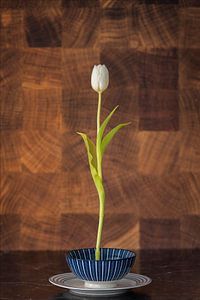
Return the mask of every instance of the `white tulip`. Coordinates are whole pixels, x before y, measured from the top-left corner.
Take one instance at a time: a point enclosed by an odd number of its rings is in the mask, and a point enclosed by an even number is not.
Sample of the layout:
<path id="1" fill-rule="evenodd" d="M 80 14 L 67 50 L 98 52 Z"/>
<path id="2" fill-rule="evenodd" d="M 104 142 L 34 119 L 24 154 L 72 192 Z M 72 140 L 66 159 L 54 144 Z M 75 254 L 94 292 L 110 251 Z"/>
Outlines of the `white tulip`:
<path id="1" fill-rule="evenodd" d="M 100 93 L 107 89 L 109 82 L 109 74 L 108 70 L 105 65 L 95 65 L 93 68 L 93 70 L 91 76 L 91 83 L 92 87 L 96 92 Z"/>

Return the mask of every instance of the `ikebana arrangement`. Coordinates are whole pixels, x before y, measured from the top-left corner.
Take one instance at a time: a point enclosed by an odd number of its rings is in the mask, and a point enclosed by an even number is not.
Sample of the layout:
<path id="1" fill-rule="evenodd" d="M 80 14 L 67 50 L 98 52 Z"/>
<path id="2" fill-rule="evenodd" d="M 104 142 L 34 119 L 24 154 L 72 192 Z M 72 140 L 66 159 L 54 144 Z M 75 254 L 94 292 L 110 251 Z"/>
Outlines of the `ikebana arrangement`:
<path id="1" fill-rule="evenodd" d="M 79 278 L 99 281 L 110 280 L 115 280 L 121 278 L 128 273 L 135 258 L 135 254 L 128 250 L 118 249 L 100 248 L 102 236 L 102 232 L 104 220 L 105 200 L 105 191 L 103 181 L 102 163 L 104 154 L 106 149 L 113 138 L 120 129 L 130 124 L 130 122 L 123 123 L 116 126 L 105 135 L 104 134 L 107 125 L 118 107 L 117 105 L 105 119 L 101 124 L 101 115 L 102 93 L 107 89 L 109 82 L 109 73 L 107 67 L 104 65 L 94 65 L 91 77 L 91 85 L 94 91 L 98 93 L 97 123 L 97 128 L 96 143 L 93 142 L 85 133 L 77 132 L 82 138 L 86 148 L 91 175 L 97 191 L 99 199 L 99 220 L 96 244 L 96 248 L 88 249 L 80 249 L 76 251 L 74 250 L 67 258 L 68 263 L 72 271 L 74 271 Z M 100 276 L 97 274 L 93 275 L 91 262 L 89 263 L 91 268 L 83 261 L 78 269 L 78 263 L 73 264 L 75 258 L 81 259 L 82 255 L 84 259 L 89 259 L 95 266 L 99 261 L 99 266 L 103 263 L 105 268 L 106 262 L 110 264 L 110 268 L 104 269 L 104 275 L 101 267 L 96 273 L 101 272 Z M 87 276 L 86 274 L 85 268 L 89 270 Z M 122 262 L 119 258 L 124 260 L 124 265 Z M 96 271 L 95 267 L 93 271 Z"/>
<path id="2" fill-rule="evenodd" d="M 115 127 L 109 132 L 104 136 L 104 132 L 108 123 L 112 116 L 119 106 L 116 106 L 102 123 L 100 119 L 101 111 L 102 93 L 107 89 L 109 82 L 109 74 L 108 70 L 105 65 L 95 65 L 92 72 L 91 79 L 91 83 L 92 87 L 98 94 L 97 124 L 97 129 L 96 144 L 94 144 L 90 138 L 84 133 L 77 132 L 83 139 L 87 152 L 91 175 L 98 193 L 99 199 L 100 210 L 99 211 L 99 223 L 96 243 L 95 258 L 96 260 L 100 260 L 100 245 L 102 237 L 102 231 L 104 218 L 105 200 L 105 191 L 103 183 L 102 166 L 103 157 L 106 149 L 112 139 L 119 130 L 124 127 L 130 124 L 131 122 L 124 123 L 120 124 Z"/>
<path id="3" fill-rule="evenodd" d="M 107 125 L 118 107 L 117 105 L 105 119 L 102 123 L 100 118 L 101 112 L 101 107 L 102 93 L 107 89 L 109 82 L 109 73 L 105 65 L 94 66 L 91 77 L 91 83 L 92 87 L 98 94 L 97 123 L 97 129 L 96 144 L 84 133 L 77 132 L 82 138 L 86 148 L 91 175 L 98 193 L 99 201 L 99 220 L 96 244 L 96 248 L 88 248 L 76 249 L 68 251 L 66 255 L 66 260 L 72 273 L 65 273 L 52 276 L 49 280 L 52 284 L 69 289 L 71 293 L 80 295 L 101 296 L 116 295 L 124 293 L 133 288 L 144 286 L 150 283 L 151 279 L 144 275 L 129 273 L 135 261 L 136 255 L 133 251 L 124 249 L 106 248 L 101 247 L 102 232 L 104 220 L 105 198 L 105 191 L 103 183 L 102 161 L 106 149 L 110 142 L 118 131 L 122 128 L 130 124 L 130 122 L 120 124 L 116 126 L 106 134 L 104 134 Z"/>

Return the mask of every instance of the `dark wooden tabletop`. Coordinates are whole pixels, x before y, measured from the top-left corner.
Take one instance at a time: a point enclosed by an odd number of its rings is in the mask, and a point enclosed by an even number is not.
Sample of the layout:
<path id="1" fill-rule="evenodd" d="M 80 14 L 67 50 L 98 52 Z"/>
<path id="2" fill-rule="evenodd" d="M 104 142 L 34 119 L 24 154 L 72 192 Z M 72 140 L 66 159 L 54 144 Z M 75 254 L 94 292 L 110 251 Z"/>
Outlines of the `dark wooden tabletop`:
<path id="1" fill-rule="evenodd" d="M 154 280 L 150 285 L 133 291 L 123 296 L 113 297 L 108 297 L 111 299 L 161 300 L 169 299 L 172 300 L 200 300 L 200 251 L 196 250 L 178 250 L 146 251 L 138 251 L 136 262 L 132 272 L 141 273 L 150 277 Z M 52 300 L 71 299 L 96 299 L 96 297 L 81 297 L 72 295 L 66 290 L 53 286 L 47 281 L 51 275 L 70 271 L 65 263 L 64 252 L 11 252 L 9 253 L 1 253 L 0 257 L 1 273 L 0 277 L 1 283 L 1 295 L 0 299 L 5 300 L 16 299 L 25 300 L 43 300 L 48 299 Z"/>

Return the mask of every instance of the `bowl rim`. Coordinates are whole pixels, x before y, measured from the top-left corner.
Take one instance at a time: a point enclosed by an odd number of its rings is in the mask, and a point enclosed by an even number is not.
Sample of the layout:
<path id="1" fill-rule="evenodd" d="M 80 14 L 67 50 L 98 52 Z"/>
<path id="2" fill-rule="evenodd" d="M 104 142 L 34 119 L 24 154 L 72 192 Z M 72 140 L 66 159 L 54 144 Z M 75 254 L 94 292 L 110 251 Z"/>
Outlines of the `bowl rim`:
<path id="1" fill-rule="evenodd" d="M 71 255 L 69 255 L 71 251 L 83 250 L 94 249 L 96 248 L 93 247 L 89 247 L 91 248 L 82 248 L 72 249 L 68 250 L 66 254 L 65 255 L 66 258 L 70 258 L 71 260 L 86 261 L 102 262 L 109 261 L 118 261 L 125 260 L 129 259 L 136 258 L 136 253 L 133 251 L 128 249 L 120 248 L 115 248 L 105 247 L 106 248 L 103 247 L 99 249 L 105 249 L 122 250 L 127 251 L 131 253 L 132 255 L 133 256 L 129 257 L 114 259 L 98 260 L 87 259 L 81 258 L 74 258 L 69 256 Z"/>

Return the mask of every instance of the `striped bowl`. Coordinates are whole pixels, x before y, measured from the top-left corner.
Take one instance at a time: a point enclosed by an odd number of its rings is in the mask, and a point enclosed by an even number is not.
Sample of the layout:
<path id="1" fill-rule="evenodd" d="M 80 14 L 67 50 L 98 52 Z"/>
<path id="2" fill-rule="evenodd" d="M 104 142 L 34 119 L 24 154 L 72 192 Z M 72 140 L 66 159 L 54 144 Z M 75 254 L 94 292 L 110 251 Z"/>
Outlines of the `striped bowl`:
<path id="1" fill-rule="evenodd" d="M 129 273 L 135 261 L 136 254 L 129 250 L 110 248 L 101 248 L 101 260 L 97 261 L 95 259 L 95 248 L 87 248 L 81 249 L 72 250 L 67 253 L 66 258 L 68 264 L 72 272 L 79 278 L 86 281 L 111 281 L 118 280 L 122 278 Z"/>

